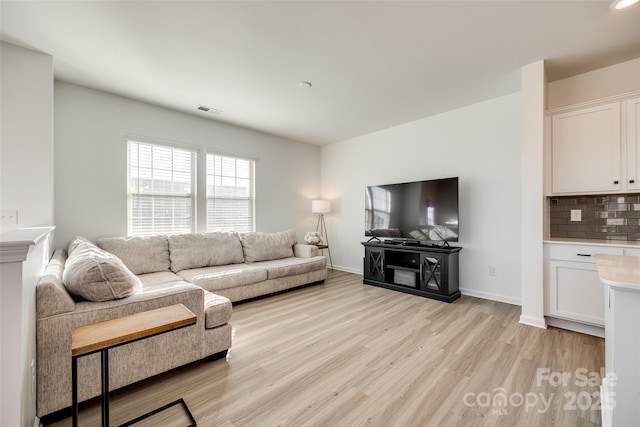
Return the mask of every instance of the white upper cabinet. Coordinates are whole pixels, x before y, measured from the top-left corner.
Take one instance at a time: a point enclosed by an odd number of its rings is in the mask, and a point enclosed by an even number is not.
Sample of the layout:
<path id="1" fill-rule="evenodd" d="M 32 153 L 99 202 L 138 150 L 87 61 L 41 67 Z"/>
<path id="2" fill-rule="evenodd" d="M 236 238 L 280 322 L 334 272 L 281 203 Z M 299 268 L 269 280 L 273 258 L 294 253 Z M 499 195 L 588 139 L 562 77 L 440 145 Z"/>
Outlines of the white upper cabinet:
<path id="1" fill-rule="evenodd" d="M 627 168 L 628 172 L 627 181 L 627 188 L 630 190 L 640 190 L 640 98 L 635 98 L 625 102 L 626 116 L 626 128 L 627 156 Z"/>
<path id="2" fill-rule="evenodd" d="M 618 191 L 622 189 L 621 164 L 620 103 L 616 102 L 599 106 L 586 108 L 553 115 L 551 122 L 551 132 L 552 194 L 596 193 Z"/>
<path id="3" fill-rule="evenodd" d="M 551 195 L 622 193 L 640 191 L 640 98 L 634 98 L 599 105 L 562 111 L 554 114 L 547 120 L 549 145 L 549 171 L 551 184 L 549 190 Z"/>

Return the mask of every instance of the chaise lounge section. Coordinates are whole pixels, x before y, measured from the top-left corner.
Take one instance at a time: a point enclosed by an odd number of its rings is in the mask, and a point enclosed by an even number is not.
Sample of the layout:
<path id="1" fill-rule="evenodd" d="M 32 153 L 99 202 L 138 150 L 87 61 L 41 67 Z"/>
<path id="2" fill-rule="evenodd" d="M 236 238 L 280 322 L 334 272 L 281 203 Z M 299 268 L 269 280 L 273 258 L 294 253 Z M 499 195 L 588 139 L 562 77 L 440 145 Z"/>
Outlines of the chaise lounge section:
<path id="1" fill-rule="evenodd" d="M 315 246 L 298 244 L 294 231 L 277 233 L 209 233 L 140 237 L 114 237 L 98 239 L 96 245 L 82 238 L 72 240 L 68 251 L 56 250 L 36 288 L 37 382 L 37 413 L 41 418 L 66 408 L 71 404 L 71 335 L 75 327 L 181 303 L 197 315 L 196 325 L 115 348 L 110 351 L 110 385 L 113 390 L 200 359 L 224 355 L 231 346 L 231 325 L 232 303 L 308 284 L 323 283 L 327 276 L 326 261 Z M 100 356 L 96 353 L 78 360 L 79 386 L 79 402 L 100 395 Z M 81 280 L 88 271 L 99 276 Z"/>

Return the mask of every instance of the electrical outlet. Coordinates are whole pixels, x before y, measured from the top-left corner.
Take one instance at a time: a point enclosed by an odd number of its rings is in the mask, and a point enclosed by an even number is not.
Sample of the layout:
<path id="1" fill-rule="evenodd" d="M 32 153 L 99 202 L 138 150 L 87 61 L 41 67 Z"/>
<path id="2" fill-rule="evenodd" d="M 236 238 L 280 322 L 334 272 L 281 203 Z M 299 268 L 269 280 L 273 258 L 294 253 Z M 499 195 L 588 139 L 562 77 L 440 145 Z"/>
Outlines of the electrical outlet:
<path id="1" fill-rule="evenodd" d="M 18 223 L 17 219 L 18 211 L 14 210 L 3 210 L 1 211 L 0 212 L 0 223 L 3 224 L 16 224 Z"/>
<path id="2" fill-rule="evenodd" d="M 573 221 L 581 221 L 581 210 L 579 209 L 572 209 L 570 212 L 570 220 Z"/>
<path id="3" fill-rule="evenodd" d="M 496 269 L 497 268 L 493 266 L 489 266 L 489 276 L 495 276 L 493 277 L 497 276 Z"/>

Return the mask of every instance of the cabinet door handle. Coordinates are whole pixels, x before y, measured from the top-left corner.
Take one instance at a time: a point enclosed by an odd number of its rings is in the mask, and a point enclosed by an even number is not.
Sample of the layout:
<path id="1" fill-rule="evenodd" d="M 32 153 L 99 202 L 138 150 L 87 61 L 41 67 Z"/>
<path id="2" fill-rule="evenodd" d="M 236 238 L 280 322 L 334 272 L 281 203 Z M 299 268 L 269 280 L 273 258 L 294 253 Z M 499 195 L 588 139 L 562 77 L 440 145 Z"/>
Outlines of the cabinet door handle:
<path id="1" fill-rule="evenodd" d="M 616 180 L 615 179 L 614 184 L 619 184 L 619 182 L 620 181 Z"/>
<path id="2" fill-rule="evenodd" d="M 587 257 L 591 257 L 593 255 L 589 254 L 586 254 L 578 253 L 577 256 Z"/>
<path id="3" fill-rule="evenodd" d="M 636 182 L 635 181 L 634 179 L 630 179 L 632 180 L 628 180 L 630 181 L 628 182 L 632 184 Z"/>

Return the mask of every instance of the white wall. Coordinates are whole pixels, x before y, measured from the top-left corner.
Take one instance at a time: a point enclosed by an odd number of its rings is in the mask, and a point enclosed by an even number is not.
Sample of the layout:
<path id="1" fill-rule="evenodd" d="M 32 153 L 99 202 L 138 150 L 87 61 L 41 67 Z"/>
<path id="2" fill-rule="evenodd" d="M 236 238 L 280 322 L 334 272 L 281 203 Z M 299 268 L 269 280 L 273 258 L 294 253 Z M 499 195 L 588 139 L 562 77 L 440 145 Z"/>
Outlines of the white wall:
<path id="1" fill-rule="evenodd" d="M 8 230 L 20 227 L 41 226 L 51 226 L 54 222 L 53 159 L 53 79 L 52 56 L 3 42 L 0 46 L 1 79 L 0 83 L 1 91 L 0 173 L 0 209 L 18 211 L 18 223 L 0 225 L 0 230 Z"/>
<path id="2" fill-rule="evenodd" d="M 548 109 L 552 109 L 622 94 L 640 90 L 640 58 L 632 60 L 549 83 L 548 88 Z"/>
<path id="3" fill-rule="evenodd" d="M 363 248 L 360 243 L 366 239 L 364 235 L 364 188 L 369 185 L 459 176 L 460 232 L 460 245 L 464 248 L 460 254 L 460 285 L 462 293 L 514 303 L 520 303 L 520 154 L 522 109 L 520 93 L 516 93 L 381 131 L 322 147 L 321 166 L 322 196 L 332 201 L 333 212 L 326 216 L 334 266 L 349 271 L 362 273 Z M 489 265 L 496 268 L 497 276 L 489 277 Z"/>
<path id="4" fill-rule="evenodd" d="M 18 211 L 17 223 L 0 225 L 0 231 L 11 233 L 18 228 L 54 225 L 53 160 L 53 79 L 52 56 L 2 42 L 0 46 L 0 107 L 0 209 Z M 31 279 L 26 286 L 6 276 L 4 266 L 1 281 L 3 297 L 0 302 L 3 314 L 0 326 L 3 339 L 1 345 L 7 345 L 12 348 L 3 349 L 1 358 L 2 372 L 11 372 L 11 378 L 0 378 L 2 400 L 2 425 L 33 426 L 36 415 L 35 387 L 31 382 L 31 361 L 35 359 L 35 280 L 43 271 L 43 258 L 48 258 L 51 252 L 48 246 L 40 253 L 39 262 L 25 264 L 22 273 Z M 21 295 L 22 306 L 9 309 L 6 304 L 16 303 L 6 299 L 7 293 Z M 7 321 L 9 312 L 19 314 L 10 325 Z M 21 362 L 13 361 L 11 355 L 17 355 Z M 19 338 L 8 339 L 18 331 Z M 20 346 L 15 348 L 17 340 Z"/>
<path id="5" fill-rule="evenodd" d="M 310 211 L 310 200 L 319 196 L 320 180 L 320 149 L 316 146 L 300 143 L 164 108 L 56 80 L 55 85 L 55 183 L 56 247 L 65 247 L 73 236 L 79 234 L 94 240 L 100 236 L 127 235 L 126 135 L 135 135 L 162 141 L 175 142 L 199 147 L 201 159 L 207 149 L 239 154 L 256 158 L 256 227 L 258 231 L 276 231 L 293 228 L 301 241 L 307 231 L 315 228 L 315 218 Z M 198 231 L 204 231 L 204 204 L 200 203 L 198 210 Z"/>

